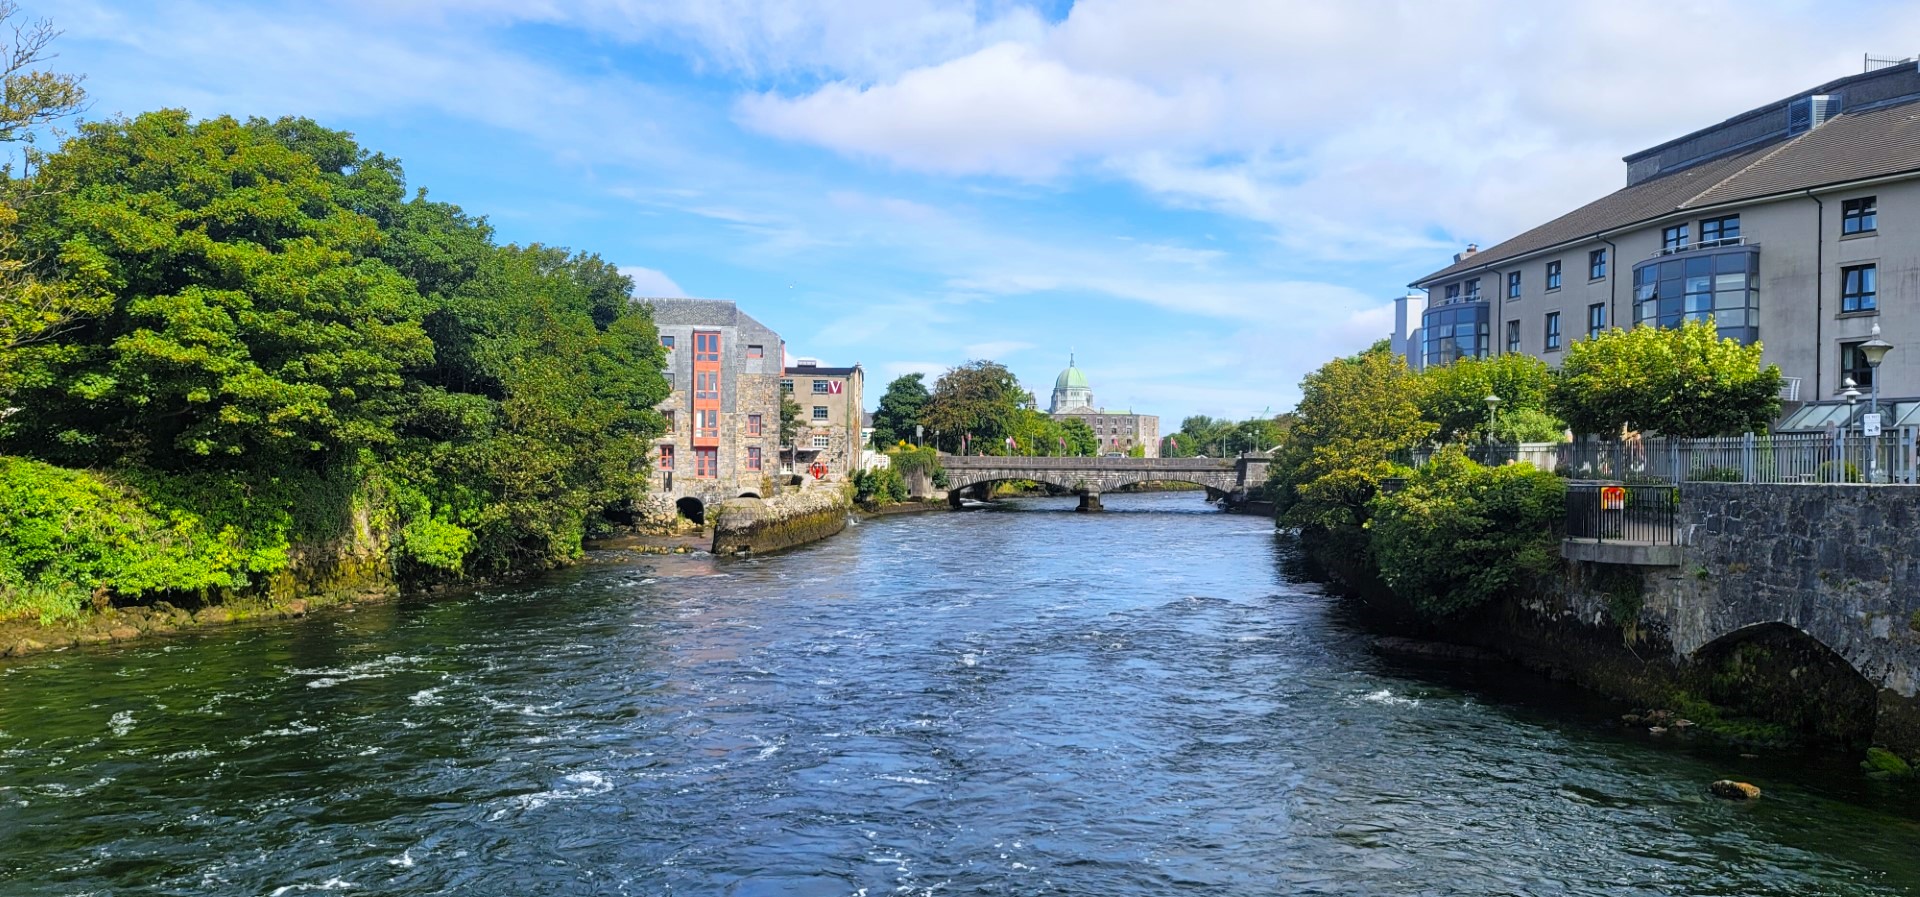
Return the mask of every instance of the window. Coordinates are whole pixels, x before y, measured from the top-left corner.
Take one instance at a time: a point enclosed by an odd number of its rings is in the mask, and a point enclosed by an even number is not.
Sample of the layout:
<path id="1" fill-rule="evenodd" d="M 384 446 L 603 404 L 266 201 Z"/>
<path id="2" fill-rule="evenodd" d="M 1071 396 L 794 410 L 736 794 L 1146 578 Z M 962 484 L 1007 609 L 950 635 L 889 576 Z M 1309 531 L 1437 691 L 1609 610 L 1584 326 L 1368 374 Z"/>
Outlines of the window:
<path id="1" fill-rule="evenodd" d="M 673 432 L 676 427 L 676 412 L 670 408 L 661 412 L 665 427 L 667 432 Z"/>
<path id="2" fill-rule="evenodd" d="M 1562 271 L 1562 263 L 1556 260 L 1547 263 L 1545 277 L 1546 283 L 1545 288 L 1550 291 L 1559 289 L 1561 285 Z"/>
<path id="3" fill-rule="evenodd" d="M 758 471 L 762 470 L 762 449 L 756 446 L 747 448 L 746 465 L 746 469 L 752 471 Z"/>
<path id="4" fill-rule="evenodd" d="M 829 416 L 829 410 L 828 406 L 812 406 L 812 420 L 819 421 L 827 420 Z"/>
<path id="5" fill-rule="evenodd" d="M 1506 325 L 1506 351 L 1511 354 L 1520 352 L 1521 325 L 1520 320 L 1509 320 Z"/>
<path id="6" fill-rule="evenodd" d="M 780 387 L 783 393 L 791 394 L 794 390 L 794 380 L 790 378 L 784 378 L 780 380 Z"/>
<path id="7" fill-rule="evenodd" d="M 720 361 L 720 334 L 716 332 L 695 332 L 695 361 Z"/>
<path id="8" fill-rule="evenodd" d="M 1507 274 L 1507 298 L 1512 299 L 1518 299 L 1521 295 L 1521 272 L 1516 271 Z"/>
<path id="9" fill-rule="evenodd" d="M 1460 286 L 1457 284 L 1448 284 L 1445 289 L 1445 302 L 1449 303 L 1458 302 L 1460 295 Z"/>
<path id="10" fill-rule="evenodd" d="M 1589 252 L 1589 275 L 1591 281 L 1607 277 L 1607 253 L 1605 249 L 1598 249 Z"/>
<path id="11" fill-rule="evenodd" d="M 719 371 L 696 371 L 695 376 L 695 399 L 719 399 Z"/>
<path id="12" fill-rule="evenodd" d="M 717 438 L 719 434 L 718 421 L 719 412 L 715 410 L 696 410 L 696 437 L 707 438 Z"/>
<path id="13" fill-rule="evenodd" d="M 830 381 L 816 379 L 812 381 L 812 394 L 817 395 L 821 395 L 830 394 L 831 388 Z"/>
<path id="14" fill-rule="evenodd" d="M 1860 342 L 1841 343 L 1840 352 L 1841 378 L 1852 378 L 1858 388 L 1867 389 L 1872 386 L 1874 369 L 1867 363 L 1865 354 L 1859 351 Z M 1843 382 L 1837 389 L 1845 389 Z"/>
<path id="15" fill-rule="evenodd" d="M 717 476 L 717 467 L 718 449 L 710 448 L 694 448 L 694 454 L 696 465 L 695 476 L 698 478 L 709 479 Z"/>
<path id="16" fill-rule="evenodd" d="M 1876 232 L 1877 228 L 1877 197 L 1870 196 L 1844 201 L 1842 209 L 1842 235 Z"/>
<path id="17" fill-rule="evenodd" d="M 1480 281 L 1477 277 L 1464 282 L 1464 301 L 1477 301 L 1481 298 L 1480 293 Z"/>
<path id="18" fill-rule="evenodd" d="M 1709 219 L 1705 219 L 1700 222 L 1700 246 L 1704 248 L 1737 242 L 1740 235 L 1739 215 Z"/>
<path id="19" fill-rule="evenodd" d="M 662 335 L 659 337 L 660 345 L 668 351 L 673 351 L 675 344 L 675 337 L 672 335 Z"/>
<path id="20" fill-rule="evenodd" d="M 1484 358 L 1488 356 L 1490 348 L 1490 319 L 1489 308 L 1485 303 L 1461 304 L 1426 310 L 1422 317 L 1423 348 L 1424 367 L 1448 364 L 1462 357 Z"/>
<path id="21" fill-rule="evenodd" d="M 1685 223 L 1664 228 L 1662 232 L 1662 247 L 1664 254 L 1686 249 L 1689 242 L 1689 227 Z"/>
<path id="22" fill-rule="evenodd" d="M 1633 271 L 1633 312 L 1627 326 L 1678 327 L 1684 321 L 1714 321 L 1719 336 L 1750 344 L 1758 338 L 1758 254 L 1752 246 L 1736 246 L 1717 249 L 1703 249 L 1678 256 L 1660 257 L 1637 265 Z"/>
<path id="23" fill-rule="evenodd" d="M 1589 339 L 1597 337 L 1606 330 L 1606 306 L 1602 302 L 1588 306 L 1587 335 Z"/>
<path id="24" fill-rule="evenodd" d="M 1546 313 L 1545 320 L 1545 350 L 1550 351 L 1558 350 L 1561 346 L 1560 312 Z"/>
<path id="25" fill-rule="evenodd" d="M 763 416 L 758 413 L 754 413 L 747 416 L 747 436 L 759 436 L 763 435 Z"/>
<path id="26" fill-rule="evenodd" d="M 659 446 L 659 469 L 663 471 L 672 471 L 674 468 L 675 456 L 675 446 L 668 444 Z"/>
<path id="27" fill-rule="evenodd" d="M 830 445 L 830 436 L 813 436 L 811 443 L 813 449 L 818 450 L 828 449 Z"/>
<path id="28" fill-rule="evenodd" d="M 764 357 L 764 345 L 750 344 L 747 347 L 746 357 L 750 359 L 759 359 Z"/>
<path id="29" fill-rule="evenodd" d="M 1867 265 L 1844 267 L 1842 271 L 1843 284 L 1841 296 L 1842 313 L 1869 311 L 1877 309 L 1876 278 L 1876 265 Z"/>

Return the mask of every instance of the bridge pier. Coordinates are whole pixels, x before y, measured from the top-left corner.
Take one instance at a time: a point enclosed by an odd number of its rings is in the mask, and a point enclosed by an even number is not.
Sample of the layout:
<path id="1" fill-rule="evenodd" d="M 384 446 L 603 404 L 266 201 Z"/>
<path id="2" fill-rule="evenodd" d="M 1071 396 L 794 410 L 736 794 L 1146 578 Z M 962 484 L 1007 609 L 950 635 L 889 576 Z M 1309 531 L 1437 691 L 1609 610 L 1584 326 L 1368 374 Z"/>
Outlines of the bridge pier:
<path id="1" fill-rule="evenodd" d="M 1085 513 L 1100 512 L 1104 510 L 1099 491 L 1086 491 L 1079 494 L 1079 503 L 1075 511 Z"/>

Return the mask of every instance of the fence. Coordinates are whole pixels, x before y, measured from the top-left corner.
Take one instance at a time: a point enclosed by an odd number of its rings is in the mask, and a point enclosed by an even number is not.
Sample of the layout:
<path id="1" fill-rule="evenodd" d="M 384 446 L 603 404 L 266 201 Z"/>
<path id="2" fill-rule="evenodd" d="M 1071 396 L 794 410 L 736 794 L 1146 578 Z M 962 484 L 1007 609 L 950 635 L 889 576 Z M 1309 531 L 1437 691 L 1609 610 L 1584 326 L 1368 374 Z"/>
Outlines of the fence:
<path id="1" fill-rule="evenodd" d="M 1624 485 L 1593 483 L 1574 483 L 1567 486 L 1565 500 L 1565 537 L 1571 540 L 1613 541 L 1658 545 L 1676 545 L 1675 534 L 1679 487 L 1668 485 Z"/>
<path id="2" fill-rule="evenodd" d="M 1824 432 L 1747 434 L 1743 436 L 1690 439 L 1642 438 L 1614 441 L 1587 440 L 1570 443 L 1479 444 L 1467 447 L 1468 456 L 1483 464 L 1524 463 L 1574 479 L 1637 482 L 1852 483 L 1920 484 L 1920 426 L 1890 429 L 1875 437 L 1866 437 L 1856 430 L 1833 430 Z M 1432 449 L 1419 449 L 1404 458 L 1414 466 L 1423 466 L 1431 459 Z"/>

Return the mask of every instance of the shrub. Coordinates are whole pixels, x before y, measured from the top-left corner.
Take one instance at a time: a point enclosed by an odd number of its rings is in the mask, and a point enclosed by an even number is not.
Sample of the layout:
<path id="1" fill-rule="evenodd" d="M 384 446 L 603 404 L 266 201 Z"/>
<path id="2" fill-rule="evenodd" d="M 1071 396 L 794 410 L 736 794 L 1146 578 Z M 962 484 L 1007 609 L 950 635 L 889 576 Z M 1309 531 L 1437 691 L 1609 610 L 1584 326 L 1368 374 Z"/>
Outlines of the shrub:
<path id="1" fill-rule="evenodd" d="M 36 616 L 44 623 L 76 614 L 97 596 L 131 598 L 245 588 L 259 575 L 285 569 L 293 541 L 339 532 L 351 500 L 345 477 L 324 478 L 313 476 L 164 475 L 151 472 L 100 473 L 68 469 L 17 457 L 0 457 L 0 619 Z"/>
<path id="2" fill-rule="evenodd" d="M 899 471 L 889 467 L 856 471 L 852 479 L 855 492 L 855 500 L 863 504 L 878 505 L 897 503 L 905 500 L 908 496 L 908 489 L 905 479 Z"/>
<path id="3" fill-rule="evenodd" d="M 1695 482 L 1722 482 L 1735 483 L 1742 482 L 1745 478 L 1743 472 L 1739 469 L 1730 467 L 1708 466 L 1704 466 L 1693 469 L 1688 476 L 1688 481 Z"/>
<path id="4" fill-rule="evenodd" d="M 1821 463 L 1817 469 L 1817 481 L 1827 483 L 1860 483 L 1864 481 L 1861 472 L 1857 466 L 1850 462 L 1842 462 L 1829 461 Z"/>
<path id="5" fill-rule="evenodd" d="M 1550 570 L 1558 557 L 1557 525 L 1564 512 L 1564 484 L 1552 474 L 1525 465 L 1483 466 L 1468 460 L 1457 447 L 1449 447 L 1409 479 L 1405 488 L 1376 496 L 1370 504 L 1371 549 L 1384 582 L 1423 614 L 1434 617 L 1450 616 L 1481 605 Z"/>

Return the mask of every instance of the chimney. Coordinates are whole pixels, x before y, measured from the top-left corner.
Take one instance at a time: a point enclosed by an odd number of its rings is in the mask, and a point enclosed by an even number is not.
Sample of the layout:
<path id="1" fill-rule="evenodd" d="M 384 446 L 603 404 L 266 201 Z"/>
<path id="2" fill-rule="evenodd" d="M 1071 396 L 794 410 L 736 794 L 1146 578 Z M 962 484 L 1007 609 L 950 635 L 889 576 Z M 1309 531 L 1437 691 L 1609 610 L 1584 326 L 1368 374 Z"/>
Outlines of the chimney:
<path id="1" fill-rule="evenodd" d="M 1458 263 L 1472 257 L 1478 253 L 1477 244 L 1470 243 L 1462 253 L 1456 253 L 1453 257 L 1453 262 Z"/>

